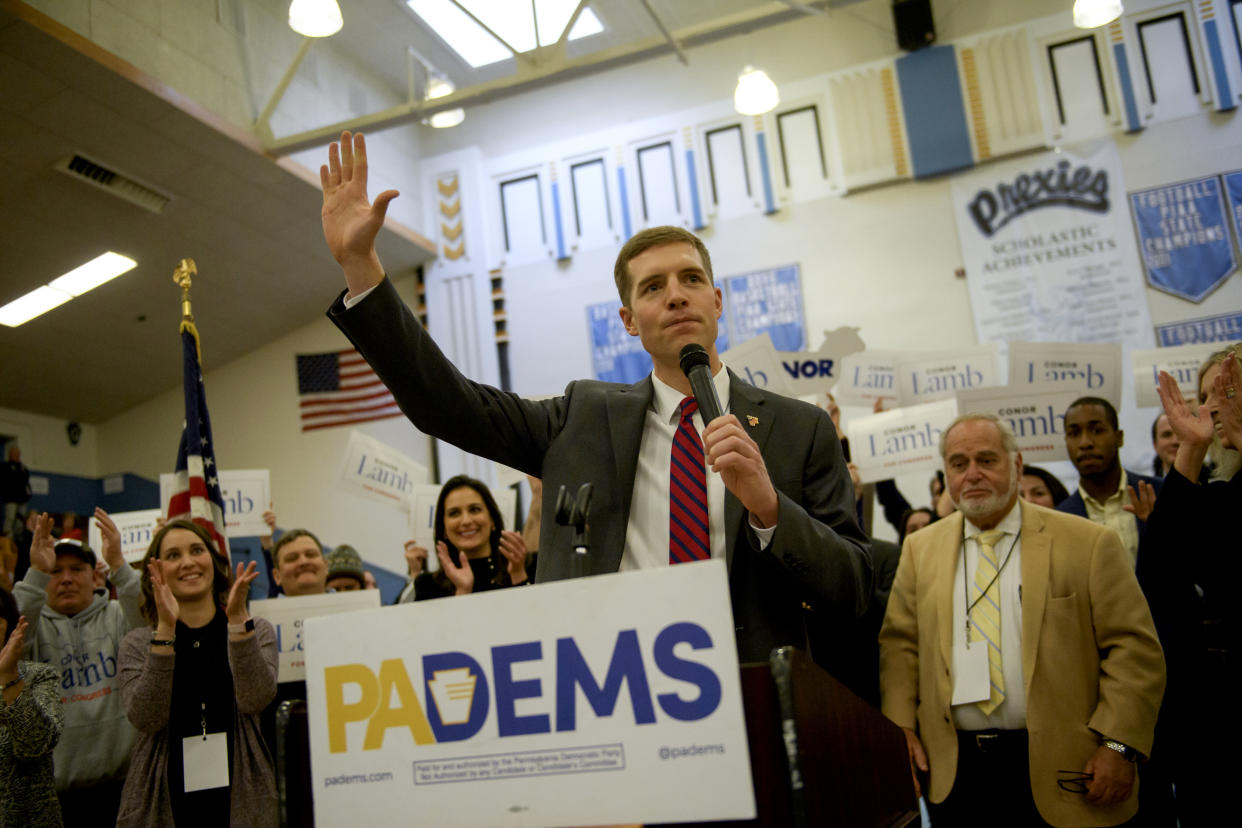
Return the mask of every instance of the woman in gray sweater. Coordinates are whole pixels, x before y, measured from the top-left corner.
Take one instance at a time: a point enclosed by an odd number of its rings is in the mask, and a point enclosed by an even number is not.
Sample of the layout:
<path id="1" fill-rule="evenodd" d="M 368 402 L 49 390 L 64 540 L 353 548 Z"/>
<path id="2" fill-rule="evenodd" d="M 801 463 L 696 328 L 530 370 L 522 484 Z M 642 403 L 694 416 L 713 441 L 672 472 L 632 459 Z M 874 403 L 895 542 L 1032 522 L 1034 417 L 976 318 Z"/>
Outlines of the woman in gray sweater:
<path id="1" fill-rule="evenodd" d="M 0 652 L 0 806 L 0 828 L 60 828 L 62 821 L 54 784 L 53 751 L 62 731 L 64 715 L 58 688 L 58 672 L 43 663 L 19 660 L 28 626 L 24 617 L 19 617 L 14 597 L 0 587 L 0 623 L 4 644 Z"/>
<path id="2" fill-rule="evenodd" d="M 180 520 L 167 523 L 155 536 L 142 564 L 142 613 L 154 627 L 134 629 L 123 640 L 119 657 L 120 691 L 127 714 L 138 733 L 122 798 L 117 826 L 276 826 L 278 807 L 272 757 L 260 733 L 259 715 L 276 694 L 278 655 L 274 629 L 266 620 L 249 618 L 246 604 L 249 585 L 257 576 L 256 564 L 239 565 L 234 577 L 206 531 L 192 523 Z"/>

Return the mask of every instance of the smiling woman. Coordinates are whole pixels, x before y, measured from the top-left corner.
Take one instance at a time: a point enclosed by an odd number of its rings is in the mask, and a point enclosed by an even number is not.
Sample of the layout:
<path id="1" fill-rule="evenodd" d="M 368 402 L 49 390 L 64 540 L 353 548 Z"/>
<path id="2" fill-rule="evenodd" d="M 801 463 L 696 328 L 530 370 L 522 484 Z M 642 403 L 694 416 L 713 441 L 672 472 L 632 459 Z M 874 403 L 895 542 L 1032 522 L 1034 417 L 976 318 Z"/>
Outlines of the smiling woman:
<path id="1" fill-rule="evenodd" d="M 415 600 L 467 594 L 529 583 L 527 551 L 521 534 L 504 530 L 503 519 L 495 500 L 485 483 L 460 474 L 446 482 L 440 491 L 434 517 L 436 549 L 441 568 L 433 573 L 424 572 L 415 579 Z"/>
<path id="2" fill-rule="evenodd" d="M 274 629 L 266 620 L 250 618 L 247 609 L 248 588 L 257 575 L 256 563 L 239 564 L 234 575 L 206 531 L 190 521 L 174 520 L 157 531 L 143 561 L 141 610 L 152 627 L 134 629 L 124 638 L 119 656 L 120 692 L 129 720 L 138 731 L 117 824 L 123 826 L 186 824 L 276 825 L 277 817 L 274 770 L 260 734 L 259 715 L 275 695 L 278 657 Z M 186 746 L 189 736 L 194 747 L 192 755 Z"/>

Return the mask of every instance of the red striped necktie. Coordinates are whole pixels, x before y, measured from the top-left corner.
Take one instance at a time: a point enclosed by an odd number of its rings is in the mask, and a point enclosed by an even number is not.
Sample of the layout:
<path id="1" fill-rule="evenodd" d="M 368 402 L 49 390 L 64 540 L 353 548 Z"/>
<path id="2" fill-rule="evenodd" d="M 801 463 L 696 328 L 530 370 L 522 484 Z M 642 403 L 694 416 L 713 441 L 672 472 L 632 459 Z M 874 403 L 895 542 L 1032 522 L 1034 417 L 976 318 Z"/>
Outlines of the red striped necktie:
<path id="1" fill-rule="evenodd" d="M 672 444 L 670 468 L 670 565 L 710 559 L 709 526 L 707 504 L 706 470 L 702 442 L 692 419 L 699 406 L 693 397 L 687 397 L 680 402 L 681 416 Z"/>

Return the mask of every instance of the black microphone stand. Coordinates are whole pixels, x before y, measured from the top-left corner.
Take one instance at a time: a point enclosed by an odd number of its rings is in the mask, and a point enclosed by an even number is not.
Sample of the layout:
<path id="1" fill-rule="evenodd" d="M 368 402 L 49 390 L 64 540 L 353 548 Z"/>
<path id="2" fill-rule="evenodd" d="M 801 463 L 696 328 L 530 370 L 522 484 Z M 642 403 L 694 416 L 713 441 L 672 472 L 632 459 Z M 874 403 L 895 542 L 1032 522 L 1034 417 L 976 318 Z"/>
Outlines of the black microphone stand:
<path id="1" fill-rule="evenodd" d="M 588 519 L 590 503 L 594 484 L 586 483 L 580 486 L 576 497 L 571 496 L 565 486 L 561 486 L 558 492 L 555 517 L 558 524 L 571 527 L 573 531 L 571 571 L 571 577 L 582 577 L 588 574 L 589 544 L 589 530 Z"/>

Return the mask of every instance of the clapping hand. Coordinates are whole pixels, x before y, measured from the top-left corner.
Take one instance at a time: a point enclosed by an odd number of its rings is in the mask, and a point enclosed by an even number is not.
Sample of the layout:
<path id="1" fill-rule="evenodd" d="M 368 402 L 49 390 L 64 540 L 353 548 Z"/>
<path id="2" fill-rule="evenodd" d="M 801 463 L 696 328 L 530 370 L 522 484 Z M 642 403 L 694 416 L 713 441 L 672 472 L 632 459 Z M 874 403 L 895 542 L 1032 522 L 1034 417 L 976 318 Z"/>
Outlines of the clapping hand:
<path id="1" fill-rule="evenodd" d="M 115 571 L 126 565 L 122 548 L 119 530 L 108 514 L 101 507 L 96 507 L 94 517 L 101 533 L 103 546 L 102 551 L 102 559 L 107 565 L 110 571 Z"/>
<path id="2" fill-rule="evenodd" d="M 257 578 L 257 564 L 253 560 L 246 563 L 237 563 L 235 576 L 227 597 L 225 611 L 229 624 L 242 624 L 248 619 L 248 615 L 246 606 L 251 583 Z"/>
<path id="3" fill-rule="evenodd" d="M 474 574 L 469 562 L 459 553 L 459 563 L 454 563 L 447 546 L 444 541 L 437 541 L 436 545 L 437 555 L 443 570 L 450 581 L 455 586 L 457 595 L 469 594 L 473 591 L 474 579 Z"/>
<path id="4" fill-rule="evenodd" d="M 510 582 L 515 585 L 523 583 L 527 580 L 526 563 L 527 550 L 522 536 L 518 533 L 506 530 L 501 533 L 500 542 L 500 550 L 507 563 Z"/>
<path id="5" fill-rule="evenodd" d="M 179 604 L 168 585 L 163 570 L 163 561 L 152 558 L 147 564 L 152 592 L 157 612 L 157 637 L 166 640 L 173 637 L 180 612 Z"/>
<path id="6" fill-rule="evenodd" d="M 16 625 L 0 653 L 0 683 L 9 683 L 16 680 L 19 674 L 18 665 L 24 646 L 24 636 L 28 628 L 28 623 L 23 615 Z"/>
<path id="7" fill-rule="evenodd" d="M 50 535 L 54 520 L 46 513 L 42 513 L 36 519 L 30 554 L 31 564 L 36 570 L 50 575 L 55 566 L 55 542 Z"/>

